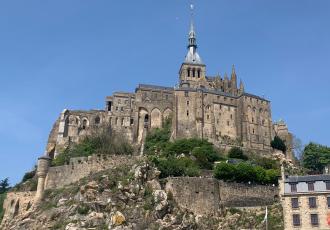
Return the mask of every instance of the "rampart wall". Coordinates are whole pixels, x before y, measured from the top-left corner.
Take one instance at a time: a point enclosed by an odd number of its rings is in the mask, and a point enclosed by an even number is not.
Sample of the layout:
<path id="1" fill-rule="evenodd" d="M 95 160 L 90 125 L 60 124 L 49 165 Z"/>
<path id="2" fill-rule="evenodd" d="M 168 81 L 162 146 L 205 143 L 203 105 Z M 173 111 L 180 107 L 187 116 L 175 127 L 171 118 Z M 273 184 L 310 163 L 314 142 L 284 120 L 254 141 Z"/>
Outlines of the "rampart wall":
<path id="1" fill-rule="evenodd" d="M 58 188 L 65 186 L 78 181 L 83 178 L 93 173 L 112 168 L 114 168 L 119 165 L 123 165 L 132 164 L 137 160 L 138 156 L 122 155 L 95 155 L 87 157 L 72 158 L 69 164 L 61 166 L 53 167 L 49 168 L 49 171 L 47 175 L 45 185 L 45 189 Z"/>
<path id="2" fill-rule="evenodd" d="M 278 197 L 278 188 L 272 186 L 252 185 L 219 181 L 213 178 L 185 177 L 178 177 L 174 178 L 168 178 L 166 181 L 165 190 L 172 193 L 175 201 L 180 207 L 191 211 L 197 214 L 205 215 L 220 212 L 222 207 L 251 207 L 269 205 L 274 203 Z"/>

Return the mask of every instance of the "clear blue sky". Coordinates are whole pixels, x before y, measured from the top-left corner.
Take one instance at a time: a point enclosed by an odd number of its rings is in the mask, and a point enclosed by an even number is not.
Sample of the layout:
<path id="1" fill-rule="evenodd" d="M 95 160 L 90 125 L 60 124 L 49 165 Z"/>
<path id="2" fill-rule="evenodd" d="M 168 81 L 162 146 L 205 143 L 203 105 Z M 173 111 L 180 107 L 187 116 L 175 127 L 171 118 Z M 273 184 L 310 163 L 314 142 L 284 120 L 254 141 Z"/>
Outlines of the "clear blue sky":
<path id="1" fill-rule="evenodd" d="M 0 1 L 0 144 L 0 178 L 9 177 L 12 183 L 18 182 L 24 173 L 33 167 L 37 157 L 43 153 L 50 130 L 55 120 L 63 109 L 99 109 L 104 107 L 104 97 L 115 91 L 133 91 L 138 83 L 146 83 L 170 86 L 174 86 L 178 79 L 178 71 L 186 53 L 190 0 L 165 0 L 161 1 L 149 0 L 130 1 L 124 0 L 95 0 L 91 1 L 71 0 L 40 0 Z M 195 0 L 197 40 L 200 54 L 207 66 L 207 75 L 230 72 L 232 63 L 236 65 L 238 76 L 244 80 L 246 91 L 259 95 L 265 95 L 272 103 L 272 112 L 274 121 L 282 118 L 287 122 L 291 131 L 305 143 L 313 141 L 330 146 L 329 132 L 330 96 L 329 88 L 330 80 L 330 0 L 324 0 L 268 0 Z"/>

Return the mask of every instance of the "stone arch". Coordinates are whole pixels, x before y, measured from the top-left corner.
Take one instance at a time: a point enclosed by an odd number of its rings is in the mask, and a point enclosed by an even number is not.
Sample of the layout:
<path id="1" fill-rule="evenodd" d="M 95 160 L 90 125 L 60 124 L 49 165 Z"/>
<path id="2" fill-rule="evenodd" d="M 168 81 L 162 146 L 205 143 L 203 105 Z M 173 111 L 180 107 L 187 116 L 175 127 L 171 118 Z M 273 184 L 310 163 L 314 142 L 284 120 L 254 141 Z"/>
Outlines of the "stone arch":
<path id="1" fill-rule="evenodd" d="M 162 115 L 161 111 L 157 108 L 154 108 L 151 112 L 151 128 L 161 128 L 162 126 Z"/>
<path id="2" fill-rule="evenodd" d="M 81 128 L 83 129 L 83 130 L 88 128 L 89 126 L 89 121 L 85 116 L 82 120 Z"/>
<path id="3" fill-rule="evenodd" d="M 173 112 L 170 108 L 166 108 L 163 113 L 164 120 L 165 120 L 172 117 L 172 112 Z"/>

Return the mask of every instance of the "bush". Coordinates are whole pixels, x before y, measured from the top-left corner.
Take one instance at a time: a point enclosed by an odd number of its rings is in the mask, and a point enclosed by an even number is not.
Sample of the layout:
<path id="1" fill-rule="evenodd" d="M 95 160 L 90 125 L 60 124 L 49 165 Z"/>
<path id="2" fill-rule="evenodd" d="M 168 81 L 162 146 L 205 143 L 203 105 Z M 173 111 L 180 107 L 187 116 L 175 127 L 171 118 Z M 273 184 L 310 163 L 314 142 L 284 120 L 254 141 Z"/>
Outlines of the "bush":
<path id="1" fill-rule="evenodd" d="M 228 157 L 230 158 L 234 158 L 239 159 L 246 160 L 249 158 L 245 155 L 244 154 L 241 148 L 235 147 L 234 147 L 230 149 L 228 153 Z"/>
<path id="2" fill-rule="evenodd" d="M 205 169 L 212 169 L 213 167 L 214 162 L 220 159 L 220 157 L 218 153 L 215 150 L 212 145 L 203 145 L 200 147 L 196 147 L 192 150 L 192 154 L 196 159 L 197 164 L 202 168 Z"/>
<path id="3" fill-rule="evenodd" d="M 243 182 L 246 183 L 248 182 L 262 184 L 277 184 L 279 174 L 278 170 L 271 169 L 267 170 L 259 166 L 254 166 L 250 164 L 243 162 L 235 165 L 222 162 L 216 166 L 214 170 L 214 174 L 215 178 L 227 181 Z"/>
<path id="4" fill-rule="evenodd" d="M 171 176 L 177 177 L 180 176 L 199 176 L 200 172 L 197 164 L 191 159 L 187 157 L 175 158 L 177 157 L 163 157 L 161 158 L 155 157 L 150 160 L 154 163 L 157 168 L 161 171 L 160 178 L 165 178 Z"/>
<path id="5" fill-rule="evenodd" d="M 35 174 L 36 174 L 36 170 L 32 170 L 34 171 L 27 172 L 25 173 L 22 179 L 22 183 L 27 181 L 28 180 L 29 180 L 33 178 L 34 178 Z"/>
<path id="6" fill-rule="evenodd" d="M 326 146 L 321 145 L 314 143 L 310 143 L 304 148 L 303 155 L 303 166 L 310 170 L 315 172 L 318 173 L 322 173 L 324 167 L 330 164 L 330 148 Z"/>
<path id="7" fill-rule="evenodd" d="M 144 147 L 145 147 L 145 153 L 148 155 L 153 154 L 156 152 L 158 152 L 166 148 L 166 146 L 169 142 L 171 133 L 171 124 L 170 119 L 167 119 L 165 122 L 164 127 L 161 129 L 157 128 L 152 130 L 147 134 Z"/>
<path id="8" fill-rule="evenodd" d="M 280 138 L 280 137 L 276 136 L 275 135 L 274 140 L 271 141 L 271 147 L 274 149 L 280 150 L 284 153 L 285 153 L 287 148 L 284 141 Z"/>
<path id="9" fill-rule="evenodd" d="M 68 164 L 71 158 L 78 157 L 85 157 L 89 156 L 93 154 L 119 154 L 117 155 L 132 154 L 133 152 L 133 148 L 128 142 L 125 137 L 107 128 L 99 130 L 100 131 L 89 136 L 86 136 L 83 140 L 78 143 L 75 143 L 71 145 L 63 152 L 56 156 L 56 158 L 52 161 L 53 166 L 58 166 Z"/>

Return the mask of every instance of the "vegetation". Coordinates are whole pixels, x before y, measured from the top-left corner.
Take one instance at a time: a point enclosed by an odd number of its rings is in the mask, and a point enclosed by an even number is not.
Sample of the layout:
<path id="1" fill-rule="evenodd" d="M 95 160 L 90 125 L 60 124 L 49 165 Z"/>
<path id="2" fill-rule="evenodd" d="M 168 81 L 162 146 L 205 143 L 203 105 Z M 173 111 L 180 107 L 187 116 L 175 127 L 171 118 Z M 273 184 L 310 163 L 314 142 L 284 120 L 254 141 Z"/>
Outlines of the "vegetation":
<path id="1" fill-rule="evenodd" d="M 84 157 L 89 156 L 93 154 L 116 154 L 120 155 L 127 154 L 133 154 L 133 148 L 126 139 L 126 138 L 118 133 L 116 133 L 107 127 L 89 136 L 86 136 L 83 140 L 76 144 L 72 144 L 63 152 L 58 155 L 52 162 L 53 166 L 58 166 L 68 164 L 71 158 L 78 157 Z"/>
<path id="2" fill-rule="evenodd" d="M 172 142 L 170 141 L 171 119 L 167 119 L 164 123 L 163 128 L 153 130 L 147 135 L 145 143 L 145 152 L 149 157 L 150 161 L 154 163 L 157 168 L 161 171 L 160 177 L 163 178 L 170 176 L 196 176 L 200 175 L 200 170 L 205 169 L 209 170 L 213 168 L 214 162 L 222 158 L 220 153 L 215 149 L 212 143 L 210 143 L 206 140 L 196 138 L 184 139 L 179 139 Z"/>
<path id="3" fill-rule="evenodd" d="M 232 164 L 221 162 L 216 166 L 214 170 L 214 174 L 215 178 L 220 179 L 226 181 L 231 181 L 248 183 L 248 182 L 252 183 L 265 184 L 277 184 L 278 182 L 279 171 L 274 169 L 265 169 L 260 166 L 256 166 L 246 162 L 242 162 L 237 164 Z"/>
<path id="4" fill-rule="evenodd" d="M 325 166 L 330 164 L 330 149 L 329 147 L 314 143 L 309 143 L 304 149 L 302 159 L 303 166 L 308 169 L 314 173 L 321 173 L 323 170 Z"/>
<path id="5" fill-rule="evenodd" d="M 273 140 L 271 142 L 271 147 L 274 149 L 280 150 L 284 153 L 286 152 L 287 148 L 284 141 L 281 138 L 277 136 L 275 136 Z"/>
<path id="6" fill-rule="evenodd" d="M 234 158 L 239 159 L 246 160 L 249 158 L 245 155 L 244 154 L 241 148 L 235 147 L 234 147 L 230 149 L 228 153 L 228 157 L 230 158 Z"/>
<path id="7" fill-rule="evenodd" d="M 9 178 L 4 178 L 6 179 L 0 180 L 0 194 L 2 194 L 6 192 L 10 189 L 9 184 Z"/>
<path id="8" fill-rule="evenodd" d="M 34 178 L 34 177 L 36 173 L 36 169 L 33 170 L 29 172 L 26 172 L 23 177 L 22 179 L 22 183 L 23 183 L 33 178 Z"/>

